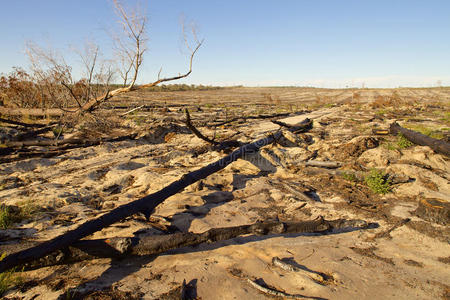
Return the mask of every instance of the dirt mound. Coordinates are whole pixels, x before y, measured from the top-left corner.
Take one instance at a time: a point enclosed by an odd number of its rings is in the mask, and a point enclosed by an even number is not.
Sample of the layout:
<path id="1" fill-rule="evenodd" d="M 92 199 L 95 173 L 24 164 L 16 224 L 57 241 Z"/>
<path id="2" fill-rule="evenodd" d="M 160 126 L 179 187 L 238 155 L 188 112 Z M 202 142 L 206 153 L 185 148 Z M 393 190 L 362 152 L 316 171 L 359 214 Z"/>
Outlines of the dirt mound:
<path id="1" fill-rule="evenodd" d="M 366 151 L 370 149 L 376 148 L 379 144 L 379 139 L 372 137 L 355 137 L 350 142 L 333 147 L 332 153 L 334 153 L 334 157 L 338 160 L 343 161 L 356 158 Z"/>

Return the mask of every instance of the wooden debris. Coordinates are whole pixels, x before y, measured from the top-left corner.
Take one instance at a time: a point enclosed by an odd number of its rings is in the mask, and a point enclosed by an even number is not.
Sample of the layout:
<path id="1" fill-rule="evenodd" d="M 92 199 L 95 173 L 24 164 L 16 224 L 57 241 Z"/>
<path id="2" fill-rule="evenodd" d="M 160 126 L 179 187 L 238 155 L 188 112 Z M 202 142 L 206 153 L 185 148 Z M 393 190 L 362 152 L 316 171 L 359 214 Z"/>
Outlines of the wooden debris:
<path id="1" fill-rule="evenodd" d="M 389 135 L 390 133 L 391 132 L 387 129 L 372 129 L 372 133 L 375 135 Z"/>
<path id="2" fill-rule="evenodd" d="M 216 138 L 210 139 L 202 134 L 196 127 L 192 125 L 189 112 L 187 108 L 185 109 L 186 117 L 186 124 L 189 129 L 199 138 L 209 143 L 210 144 L 214 145 L 215 149 L 224 151 L 228 150 L 232 148 L 239 147 L 242 145 L 239 141 L 235 140 L 230 140 L 219 142 L 214 140 Z"/>
<path id="3" fill-rule="evenodd" d="M 45 127 L 48 125 L 40 124 L 31 124 L 8 119 L 0 118 L 0 122 L 6 123 L 9 124 L 16 125 L 24 127 L 29 127 L 40 128 Z"/>
<path id="4" fill-rule="evenodd" d="M 326 220 L 321 217 L 311 221 L 289 222 L 270 221 L 258 222 L 253 224 L 221 228 L 214 228 L 202 233 L 175 233 L 163 235 L 148 236 L 129 238 L 131 237 L 119 237 L 107 239 L 91 240 L 84 240 L 76 241 L 64 248 L 58 251 L 54 251 L 48 255 L 40 259 L 35 259 L 25 264 L 25 268 L 37 268 L 60 264 L 64 264 L 93 259 L 98 258 L 121 258 L 127 256 L 134 256 L 153 255 L 179 248 L 198 245 L 202 243 L 212 243 L 230 239 L 249 234 L 260 235 L 282 234 L 293 233 L 325 233 L 345 228 L 352 226 L 356 229 L 365 229 L 368 225 L 365 221 L 359 220 Z M 0 246 L 0 251 L 9 253 L 18 251 L 24 248 L 39 247 L 39 243 L 35 242 L 25 242 L 18 245 L 11 244 Z"/>
<path id="5" fill-rule="evenodd" d="M 289 130 L 290 131 L 294 133 L 299 133 L 304 132 L 312 128 L 313 121 L 311 119 L 307 118 L 303 120 L 303 121 L 296 124 L 291 125 L 277 120 L 273 120 L 272 123 L 279 125 L 282 127 L 288 128 Z"/>
<path id="6" fill-rule="evenodd" d="M 326 279 L 320 274 L 316 272 L 310 271 L 306 270 L 308 269 L 303 269 L 287 263 L 283 261 L 277 257 L 272 258 L 272 264 L 275 266 L 279 267 L 284 270 L 300 273 L 300 274 L 305 275 L 316 282 L 320 283 L 322 284 L 326 282 Z"/>
<path id="7" fill-rule="evenodd" d="M 128 111 L 119 115 L 124 116 L 135 111 L 144 107 L 144 105 L 140 105 L 142 106 L 139 106 Z"/>
<path id="8" fill-rule="evenodd" d="M 210 127 L 215 127 L 220 126 L 237 121 L 241 121 L 244 122 L 249 119 L 270 119 L 275 118 L 286 117 L 291 115 L 291 113 L 276 113 L 278 114 L 264 115 L 248 116 L 244 116 L 236 117 L 231 119 L 216 123 L 211 124 Z"/>
<path id="9" fill-rule="evenodd" d="M 433 198 L 429 199 L 423 199 L 419 201 L 418 207 L 415 212 L 417 216 L 425 220 L 443 225 L 447 225 L 450 224 L 450 203 L 444 200 Z"/>
<path id="10" fill-rule="evenodd" d="M 213 139 L 210 139 L 202 134 L 196 127 L 192 125 L 191 119 L 190 117 L 189 110 L 186 108 L 185 107 L 186 120 L 185 122 L 187 127 L 199 138 L 211 144 L 216 145 L 221 144 Z"/>
<path id="11" fill-rule="evenodd" d="M 304 162 L 304 165 L 307 166 L 317 167 L 335 169 L 333 168 L 338 168 L 342 165 L 340 162 L 328 161 L 324 161 L 311 160 Z"/>
<path id="12" fill-rule="evenodd" d="M 255 281 L 254 281 L 249 278 L 248 277 L 247 281 L 249 284 L 258 290 L 266 294 L 273 296 L 286 298 L 291 299 L 324 299 L 322 298 L 314 297 L 310 297 L 302 295 L 298 295 L 290 294 L 271 288 L 262 286 Z"/>
<path id="13" fill-rule="evenodd" d="M 396 134 L 401 133 L 404 137 L 415 144 L 423 146 L 427 146 L 434 150 L 435 152 L 446 155 L 446 156 L 450 156 L 450 143 L 446 142 L 447 141 L 435 139 L 421 133 L 401 127 L 396 121 L 390 125 L 390 134 Z"/>
<path id="14" fill-rule="evenodd" d="M 88 139 L 79 139 L 75 138 L 71 139 L 55 140 L 36 140 L 24 141 L 6 142 L 4 146 L 11 148 L 21 148 L 31 146 L 53 146 L 74 145 L 78 145 L 82 147 L 89 146 L 97 145 L 106 142 L 113 142 L 126 140 L 130 139 L 134 139 L 137 135 L 136 133 L 126 135 L 112 138 Z"/>
<path id="15" fill-rule="evenodd" d="M 74 229 L 32 248 L 5 257 L 0 263 L 0 272 L 25 263 L 45 256 L 59 249 L 68 247 L 77 241 L 127 217 L 139 213 L 143 213 L 148 219 L 156 207 L 169 197 L 181 191 L 188 186 L 214 173 L 223 169 L 228 165 L 248 153 L 256 153 L 261 148 L 272 143 L 280 137 L 281 132 L 277 132 L 250 144 L 246 144 L 225 157 L 202 168 L 184 175 L 178 180 L 157 192 L 116 208 L 100 217 L 86 222 Z"/>
<path id="16" fill-rule="evenodd" d="M 379 238 L 385 238 L 385 237 L 390 239 L 391 238 L 390 233 L 394 230 L 410 222 L 410 219 L 408 218 L 404 218 L 406 219 L 401 219 L 401 220 L 397 222 L 392 226 L 388 229 L 384 231 L 382 231 L 376 234 L 372 237 L 367 240 L 373 240 Z"/>

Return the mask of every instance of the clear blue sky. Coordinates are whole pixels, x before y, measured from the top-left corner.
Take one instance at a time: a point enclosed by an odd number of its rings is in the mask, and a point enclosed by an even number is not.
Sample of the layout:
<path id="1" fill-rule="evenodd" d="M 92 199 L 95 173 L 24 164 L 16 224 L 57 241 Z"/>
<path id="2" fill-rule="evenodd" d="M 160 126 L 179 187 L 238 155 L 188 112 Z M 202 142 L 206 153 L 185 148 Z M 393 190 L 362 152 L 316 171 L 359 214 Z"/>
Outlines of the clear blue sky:
<path id="1" fill-rule="evenodd" d="M 149 20 L 149 43 L 140 79 L 141 83 L 154 80 L 161 66 L 163 75 L 170 76 L 186 70 L 188 56 L 181 39 L 180 15 L 196 22 L 201 37 L 206 39 L 195 60 L 193 74 L 182 82 L 200 84 L 225 85 L 309 85 L 323 87 L 365 86 L 374 87 L 419 86 L 435 86 L 439 80 L 444 85 L 450 85 L 450 1 L 380 0 L 367 1 L 283 0 L 278 1 L 252 0 L 190 0 L 168 0 L 162 1 L 150 0 L 145 3 Z M 14 66 L 27 67 L 29 63 L 24 53 L 25 41 L 30 40 L 42 45 L 51 45 L 64 53 L 69 53 L 70 46 L 81 47 L 86 39 L 92 39 L 99 43 L 105 57 L 111 56 L 110 43 L 106 31 L 117 23 L 110 0 L 0 0 L 0 23 L 1 33 L 0 72 L 7 73 Z M 75 74 L 79 69 L 77 59 L 67 54 L 74 67 Z"/>

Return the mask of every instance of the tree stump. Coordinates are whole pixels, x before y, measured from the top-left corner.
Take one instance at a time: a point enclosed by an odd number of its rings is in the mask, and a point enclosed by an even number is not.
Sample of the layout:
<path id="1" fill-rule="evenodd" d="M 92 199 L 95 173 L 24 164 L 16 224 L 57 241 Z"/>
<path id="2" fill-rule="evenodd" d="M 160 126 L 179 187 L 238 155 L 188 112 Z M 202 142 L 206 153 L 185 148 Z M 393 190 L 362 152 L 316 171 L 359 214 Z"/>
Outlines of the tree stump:
<path id="1" fill-rule="evenodd" d="M 446 225 L 450 223 L 450 203 L 446 201 L 439 199 L 433 198 L 428 199 L 423 199 L 419 201 L 419 205 L 415 212 L 417 216 L 425 220 L 439 224 Z"/>

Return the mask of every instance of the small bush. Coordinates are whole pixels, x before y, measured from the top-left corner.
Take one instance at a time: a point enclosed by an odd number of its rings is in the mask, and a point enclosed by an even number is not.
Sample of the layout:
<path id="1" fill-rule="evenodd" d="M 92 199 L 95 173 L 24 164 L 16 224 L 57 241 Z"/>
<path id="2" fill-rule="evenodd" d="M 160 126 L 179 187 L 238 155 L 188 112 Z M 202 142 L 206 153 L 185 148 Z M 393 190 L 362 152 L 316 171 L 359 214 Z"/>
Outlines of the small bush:
<path id="1" fill-rule="evenodd" d="M 414 144 L 410 141 L 403 135 L 400 133 L 399 132 L 398 137 L 397 145 L 399 149 L 404 149 L 413 146 Z"/>
<path id="2" fill-rule="evenodd" d="M 0 207 L 0 228 L 5 229 L 7 229 L 13 222 L 13 216 L 8 206 L 3 205 L 1 206 Z"/>
<path id="3" fill-rule="evenodd" d="M 352 172 L 348 171 L 350 172 L 343 172 L 342 175 L 343 178 L 348 181 L 355 182 L 357 181 L 356 175 Z"/>
<path id="4" fill-rule="evenodd" d="M 388 193 L 391 189 L 391 185 L 390 180 L 386 178 L 388 176 L 382 172 L 378 170 L 374 169 L 373 168 L 365 178 L 365 181 L 367 185 L 371 190 L 373 192 L 377 194 L 384 194 Z"/>
<path id="5" fill-rule="evenodd" d="M 57 137 L 61 136 L 61 135 L 63 132 L 63 127 L 59 126 L 55 126 L 52 130 L 53 133 L 55 137 Z"/>
<path id="6" fill-rule="evenodd" d="M 16 272 L 15 268 L 12 269 L 1 273 L 0 274 L 0 296 L 1 296 L 9 289 L 14 286 L 16 286 L 22 283 L 22 279 Z M 6 257 L 6 253 L 2 253 L 0 257 L 0 261 L 4 259 Z"/>
<path id="7" fill-rule="evenodd" d="M 39 208 L 31 202 L 21 203 L 19 206 L 14 206 L 0 205 L 0 229 L 7 229 L 14 223 L 20 222 L 22 220 L 31 218 L 34 215 L 39 212 Z"/>

